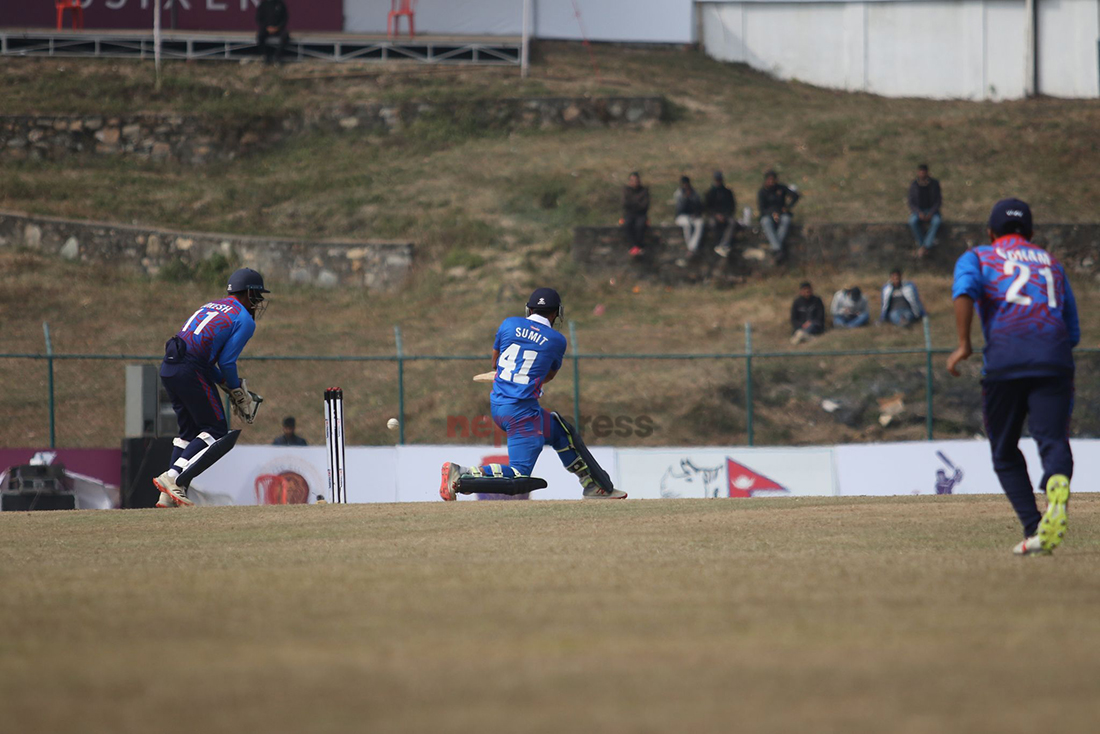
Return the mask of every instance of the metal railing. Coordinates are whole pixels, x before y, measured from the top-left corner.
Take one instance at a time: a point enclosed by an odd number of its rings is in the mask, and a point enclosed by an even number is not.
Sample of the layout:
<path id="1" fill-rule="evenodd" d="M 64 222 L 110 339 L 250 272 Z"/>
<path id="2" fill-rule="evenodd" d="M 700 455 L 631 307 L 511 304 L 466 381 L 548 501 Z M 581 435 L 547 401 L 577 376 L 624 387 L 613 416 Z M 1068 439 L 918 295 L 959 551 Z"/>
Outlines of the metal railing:
<path id="1" fill-rule="evenodd" d="M 570 350 L 566 357 L 572 366 L 572 410 L 575 424 L 581 426 L 582 380 L 582 362 L 603 362 L 611 360 L 638 361 L 712 361 L 739 364 L 744 370 L 745 439 L 748 446 L 756 444 L 757 381 L 753 376 L 760 360 L 798 360 L 811 358 L 866 357 L 901 357 L 923 355 L 925 406 L 924 439 L 934 440 L 935 415 L 934 411 L 935 381 L 934 355 L 948 355 L 953 349 L 933 346 L 929 319 L 923 319 L 923 345 L 919 347 L 840 350 L 758 351 L 754 348 L 752 324 L 744 325 L 744 350 L 740 352 L 679 353 L 587 353 L 581 350 L 574 321 L 568 324 Z M 406 444 L 406 365 L 419 362 L 488 362 L 490 355 L 441 355 L 405 353 L 401 328 L 394 326 L 395 350 L 392 355 L 264 355 L 241 357 L 242 362 L 390 363 L 396 366 L 396 405 L 399 428 L 397 443 Z M 79 360 L 160 363 L 161 355 L 135 354 L 94 354 L 60 353 L 54 351 L 48 323 L 43 323 L 45 352 L 41 353 L 0 353 L 0 361 L 13 360 L 44 361 L 46 368 L 45 388 L 49 447 L 54 448 L 57 442 L 57 406 L 55 368 L 58 363 Z M 1100 355 L 1100 348 L 1079 348 L 1074 352 L 1079 355 Z"/>

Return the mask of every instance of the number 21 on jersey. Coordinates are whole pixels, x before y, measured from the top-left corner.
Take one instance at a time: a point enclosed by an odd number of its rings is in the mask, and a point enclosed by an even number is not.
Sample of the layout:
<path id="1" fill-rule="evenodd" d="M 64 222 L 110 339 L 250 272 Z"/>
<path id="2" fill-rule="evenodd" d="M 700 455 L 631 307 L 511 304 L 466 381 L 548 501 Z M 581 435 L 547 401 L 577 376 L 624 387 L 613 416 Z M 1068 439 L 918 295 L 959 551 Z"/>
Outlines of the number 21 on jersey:
<path id="1" fill-rule="evenodd" d="M 500 370 L 498 378 L 505 381 L 523 385 L 530 384 L 529 372 L 538 356 L 537 350 L 530 349 L 521 351 L 519 344 L 512 344 L 499 355 L 498 366 Z M 522 359 L 522 363 L 517 363 L 518 359 Z"/>
<path id="2" fill-rule="evenodd" d="M 1006 276 L 1012 276 L 1015 271 L 1016 276 L 1005 294 L 1005 302 L 1027 306 L 1032 305 L 1033 299 L 1029 295 L 1021 294 L 1022 289 L 1026 286 L 1031 276 L 1031 268 L 1026 264 L 1013 260 L 1005 260 L 1003 271 Z M 1058 308 L 1055 280 L 1052 268 L 1044 267 L 1038 270 L 1046 285 L 1048 308 L 1054 309 Z"/>

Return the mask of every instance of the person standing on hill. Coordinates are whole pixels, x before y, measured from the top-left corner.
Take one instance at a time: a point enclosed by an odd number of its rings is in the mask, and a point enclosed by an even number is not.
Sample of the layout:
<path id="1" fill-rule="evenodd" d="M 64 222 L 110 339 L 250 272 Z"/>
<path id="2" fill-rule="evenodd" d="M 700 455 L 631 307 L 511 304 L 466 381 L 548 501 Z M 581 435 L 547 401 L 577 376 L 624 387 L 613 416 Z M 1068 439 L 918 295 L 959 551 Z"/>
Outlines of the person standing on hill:
<path id="1" fill-rule="evenodd" d="M 1029 241 L 1033 233 L 1030 206 L 1017 199 L 1004 199 L 993 206 L 988 225 L 989 244 L 968 249 L 957 261 L 952 293 L 959 347 L 948 357 L 947 368 L 951 375 L 959 377 L 958 364 L 972 355 L 970 332 L 975 308 L 979 311 L 985 343 L 981 386 L 984 422 L 991 446 L 994 471 L 1022 526 L 1024 539 L 1012 549 L 1016 555 L 1048 555 L 1062 542 L 1067 528 L 1067 507 L 1074 464 L 1069 437 L 1074 395 L 1074 349 L 1081 337 L 1075 298 L 1064 269 L 1049 253 Z M 1039 487 L 1046 492 L 1047 508 L 1039 514 L 1027 465 L 1018 445 L 1025 420 L 1038 446 L 1043 472 Z"/>
<path id="2" fill-rule="evenodd" d="M 282 62 L 282 57 L 289 42 L 288 24 L 289 18 L 289 13 L 284 0 L 261 0 L 256 12 L 256 22 L 258 27 L 257 38 L 257 44 L 262 50 L 265 62 L 269 64 Z M 274 49 L 266 43 L 270 37 L 278 38 L 278 46 Z"/>

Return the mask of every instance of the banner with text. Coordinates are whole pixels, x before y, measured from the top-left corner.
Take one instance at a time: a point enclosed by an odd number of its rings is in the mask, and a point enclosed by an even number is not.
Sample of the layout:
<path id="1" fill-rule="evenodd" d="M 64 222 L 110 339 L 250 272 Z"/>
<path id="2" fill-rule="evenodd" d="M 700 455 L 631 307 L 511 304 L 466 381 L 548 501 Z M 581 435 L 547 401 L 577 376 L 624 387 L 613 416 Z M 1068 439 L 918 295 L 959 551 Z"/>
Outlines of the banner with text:
<path id="1" fill-rule="evenodd" d="M 321 447 L 239 446 L 194 480 L 191 493 L 198 504 L 235 505 L 315 503 L 319 495 L 331 501 L 328 485 L 327 450 Z M 486 446 L 402 446 L 398 447 L 347 447 L 346 452 L 347 499 L 349 503 L 383 502 L 440 501 L 441 465 L 448 460 L 466 466 L 508 462 L 507 450 Z M 533 499 L 581 499 L 581 487 L 576 477 L 565 471 L 553 450 L 543 450 L 533 474 L 547 480 L 548 487 L 530 494 Z M 615 449 L 595 448 L 592 454 L 615 480 Z M 459 495 L 463 500 L 488 499 L 474 495 Z"/>
<path id="2" fill-rule="evenodd" d="M 162 0 L 162 25 L 164 29 L 215 31 L 256 31 L 255 15 L 259 0 Z M 87 29 L 151 29 L 153 21 L 153 0 L 83 0 L 84 22 Z M 307 3 L 288 0 L 289 28 L 292 34 L 296 31 L 343 31 L 343 0 L 311 0 Z M 45 1 L 0 1 L 0 27 L 33 28 L 54 28 L 56 21 L 55 3 Z M 65 22 L 70 25 L 68 13 Z"/>

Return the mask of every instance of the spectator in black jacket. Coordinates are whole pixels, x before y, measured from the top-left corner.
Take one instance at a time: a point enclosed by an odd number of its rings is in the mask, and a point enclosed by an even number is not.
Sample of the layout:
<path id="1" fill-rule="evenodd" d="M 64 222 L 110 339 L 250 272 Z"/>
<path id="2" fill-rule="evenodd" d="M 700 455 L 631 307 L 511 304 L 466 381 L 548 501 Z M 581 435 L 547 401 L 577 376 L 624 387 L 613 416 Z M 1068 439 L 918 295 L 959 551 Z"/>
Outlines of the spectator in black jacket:
<path id="1" fill-rule="evenodd" d="M 760 224 L 769 242 L 773 258 L 778 262 L 785 258 L 784 243 L 788 233 L 792 217 L 790 212 L 801 196 L 796 191 L 779 182 L 775 170 L 770 170 L 765 173 L 764 185 L 758 193 L 758 206 L 760 213 Z"/>
<path id="2" fill-rule="evenodd" d="M 282 58 L 289 41 L 288 25 L 289 15 L 287 7 L 284 0 L 262 0 L 257 8 L 256 15 L 256 22 L 258 27 L 257 44 L 262 49 L 265 63 L 281 63 Z M 274 37 L 278 39 L 278 48 L 273 48 L 267 44 L 268 37 Z"/>
<path id="3" fill-rule="evenodd" d="M 283 434 L 274 439 L 273 445 L 280 446 L 306 446 L 307 442 L 296 434 L 296 419 L 292 416 L 286 416 L 282 422 Z"/>
<path id="4" fill-rule="evenodd" d="M 917 177 L 910 185 L 908 193 L 908 203 L 910 211 L 909 225 L 917 245 L 917 257 L 924 257 L 935 243 L 935 238 L 942 221 L 940 211 L 942 199 L 939 181 L 930 177 L 927 164 L 919 164 L 917 171 Z M 927 226 L 927 230 L 922 232 L 922 224 Z"/>
<path id="5" fill-rule="evenodd" d="M 735 196 L 731 189 L 725 186 L 722 171 L 715 171 L 713 178 L 715 182 L 705 195 L 705 206 L 711 225 L 718 234 L 719 241 L 714 250 L 722 257 L 727 257 L 730 253 L 732 239 L 736 230 L 736 221 L 734 217 L 736 206 Z"/>
<path id="6" fill-rule="evenodd" d="M 634 172 L 629 175 L 628 185 L 623 188 L 623 214 L 620 223 L 623 227 L 628 242 L 631 246 L 630 255 L 636 257 L 643 255 L 646 231 L 648 223 L 648 211 L 650 200 L 648 188 L 643 186 L 638 172 Z"/>
<path id="7" fill-rule="evenodd" d="M 790 318 L 793 333 L 791 340 L 791 344 L 798 344 L 824 332 L 825 324 L 825 310 L 822 300 L 813 293 L 811 282 L 806 281 L 801 283 L 799 287 L 799 294 L 792 303 Z"/>

